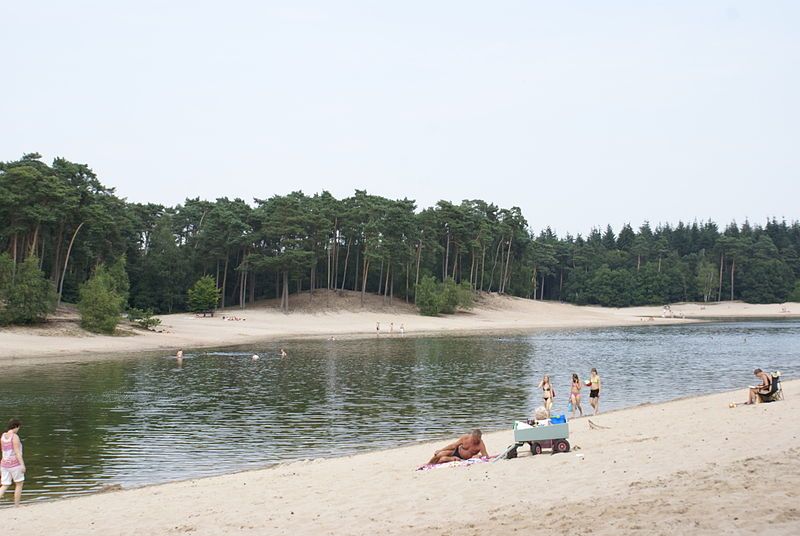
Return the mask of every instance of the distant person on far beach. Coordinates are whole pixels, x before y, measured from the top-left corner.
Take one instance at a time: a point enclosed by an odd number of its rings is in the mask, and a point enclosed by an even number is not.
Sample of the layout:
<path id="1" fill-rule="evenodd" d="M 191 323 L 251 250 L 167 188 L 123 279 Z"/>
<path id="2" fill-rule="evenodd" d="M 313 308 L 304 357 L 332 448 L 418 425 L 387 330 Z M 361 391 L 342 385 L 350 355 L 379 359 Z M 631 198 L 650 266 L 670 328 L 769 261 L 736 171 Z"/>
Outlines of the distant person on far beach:
<path id="1" fill-rule="evenodd" d="M 601 380 L 596 368 L 592 368 L 590 378 L 587 382 L 587 384 L 590 388 L 590 404 L 594 410 L 593 415 L 597 415 L 599 412 L 599 400 L 601 385 Z"/>
<path id="2" fill-rule="evenodd" d="M 14 499 L 15 505 L 19 506 L 26 470 L 22 453 L 22 445 L 17 433 L 22 423 L 17 419 L 11 419 L 8 424 L 5 431 L 0 438 L 0 446 L 2 449 L 2 459 L 0 462 L 0 498 L 2 498 L 7 490 L 13 482 L 15 484 Z"/>
<path id="3" fill-rule="evenodd" d="M 428 464 L 436 464 L 456 461 L 467 460 L 474 457 L 479 454 L 484 457 L 488 457 L 488 453 L 485 445 L 482 439 L 482 433 L 480 429 L 475 429 L 469 434 L 463 435 L 459 439 L 439 450 L 435 451 L 433 457 L 429 460 Z"/>
<path id="4" fill-rule="evenodd" d="M 401 323 L 399 330 L 400 331 L 400 335 L 403 336 L 405 332 L 404 324 Z"/>
<path id="5" fill-rule="evenodd" d="M 380 336 L 380 322 L 376 322 L 376 335 Z"/>

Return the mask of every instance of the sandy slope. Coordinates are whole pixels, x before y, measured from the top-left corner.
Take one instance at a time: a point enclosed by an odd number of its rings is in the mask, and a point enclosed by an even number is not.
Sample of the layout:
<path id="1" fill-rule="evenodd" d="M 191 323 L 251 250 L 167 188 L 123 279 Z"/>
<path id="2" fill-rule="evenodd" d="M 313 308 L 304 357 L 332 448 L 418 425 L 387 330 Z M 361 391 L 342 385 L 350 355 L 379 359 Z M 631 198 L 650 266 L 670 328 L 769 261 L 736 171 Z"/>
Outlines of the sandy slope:
<path id="1" fill-rule="evenodd" d="M 426 444 L 336 459 L 297 462 L 269 469 L 64 500 L 0 512 L 4 525 L 17 535 L 266 534 L 406 534 L 463 535 L 521 533 L 546 534 L 586 533 L 597 534 L 799 534 L 800 526 L 800 381 L 785 382 L 786 400 L 778 403 L 729 409 L 728 402 L 744 398 L 744 391 L 687 399 L 604 414 L 591 420 L 607 429 L 590 429 L 587 418 L 572 421 L 570 442 L 581 449 L 566 454 L 529 457 L 522 449 L 518 459 L 463 468 L 446 468 L 423 472 L 413 471 L 439 444 Z M 512 441 L 510 430 L 484 436 L 490 451 L 497 452 Z"/>
<path id="2" fill-rule="evenodd" d="M 752 305 L 736 302 L 717 305 L 679 304 L 671 306 L 675 318 L 661 318 L 661 307 L 643 307 L 624 309 L 585 307 L 492 295 L 483 297 L 472 311 L 435 318 L 419 316 L 413 307 L 397 299 L 392 306 L 385 305 L 380 297 L 369 295 L 365 307 L 361 307 L 359 293 L 346 292 L 343 296 L 318 291 L 312 304 L 307 295 L 293 298 L 293 313 L 286 315 L 276 310 L 271 302 L 259 303 L 245 310 L 229 309 L 226 314 L 243 318 L 238 321 L 223 321 L 220 313 L 216 317 L 200 318 L 190 314 L 165 315 L 161 317 L 165 331 L 161 333 L 126 330 L 126 336 L 103 336 L 90 334 L 75 326 L 74 316 L 42 327 L 0 329 L 0 360 L 21 359 L 26 360 L 66 356 L 70 359 L 147 351 L 173 352 L 178 348 L 217 347 L 273 340 L 278 342 L 300 337 L 358 337 L 375 336 L 376 322 L 381 322 L 383 334 L 388 336 L 389 322 L 394 323 L 396 337 L 402 323 L 408 335 L 572 327 L 583 327 L 688 321 L 693 318 L 712 317 L 760 317 L 783 318 L 800 316 L 800 304 Z"/>

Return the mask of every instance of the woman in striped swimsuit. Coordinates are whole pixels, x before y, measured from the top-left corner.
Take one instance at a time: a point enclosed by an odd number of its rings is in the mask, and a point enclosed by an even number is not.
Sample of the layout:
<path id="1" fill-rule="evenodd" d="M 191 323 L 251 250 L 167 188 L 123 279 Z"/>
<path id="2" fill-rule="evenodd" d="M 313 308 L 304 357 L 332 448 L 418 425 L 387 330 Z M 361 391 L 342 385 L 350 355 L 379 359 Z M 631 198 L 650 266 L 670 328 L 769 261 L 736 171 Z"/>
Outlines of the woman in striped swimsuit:
<path id="1" fill-rule="evenodd" d="M 9 423 L 5 431 L 0 438 L 0 445 L 2 448 L 2 459 L 0 462 L 0 476 L 1 480 L 0 493 L 0 499 L 13 481 L 15 484 L 14 501 L 16 506 L 19 506 L 26 469 L 22 454 L 22 444 L 17 434 L 21 425 L 20 421 L 16 419 L 12 419 Z"/>

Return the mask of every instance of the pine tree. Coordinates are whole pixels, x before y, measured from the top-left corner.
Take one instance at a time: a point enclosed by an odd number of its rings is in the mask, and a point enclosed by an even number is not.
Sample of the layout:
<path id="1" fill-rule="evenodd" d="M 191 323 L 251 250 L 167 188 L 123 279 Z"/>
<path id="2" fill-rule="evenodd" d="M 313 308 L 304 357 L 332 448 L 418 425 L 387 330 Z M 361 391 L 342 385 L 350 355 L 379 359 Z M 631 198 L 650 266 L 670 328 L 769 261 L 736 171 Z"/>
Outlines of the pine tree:
<path id="1" fill-rule="evenodd" d="M 217 288 L 213 277 L 208 275 L 199 279 L 188 292 L 188 299 L 190 310 L 194 312 L 201 312 L 212 311 L 217 308 L 220 297 L 221 289 Z"/>
<path id="2" fill-rule="evenodd" d="M 34 256 L 30 256 L 17 266 L 16 273 L 9 278 L 9 269 L 13 267 L 8 261 L 7 257 L 0 259 L 0 323 L 7 324 L 27 324 L 43 321 L 49 313 L 54 310 L 56 297 L 54 289 L 39 268 L 39 260 Z"/>

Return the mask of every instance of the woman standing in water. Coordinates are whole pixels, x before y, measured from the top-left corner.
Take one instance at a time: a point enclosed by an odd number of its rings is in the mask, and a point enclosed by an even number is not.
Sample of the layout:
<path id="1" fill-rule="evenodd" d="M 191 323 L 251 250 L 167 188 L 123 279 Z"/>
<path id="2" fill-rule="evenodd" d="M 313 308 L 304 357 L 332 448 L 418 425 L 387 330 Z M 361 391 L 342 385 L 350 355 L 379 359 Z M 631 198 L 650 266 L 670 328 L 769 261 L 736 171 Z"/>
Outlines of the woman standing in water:
<path id="1" fill-rule="evenodd" d="M 544 405 L 549 417 L 551 410 L 555 394 L 554 390 L 551 385 L 550 380 L 548 375 L 545 375 L 542 380 L 539 384 L 538 387 L 542 389 L 543 393 L 543 397 Z"/>
<path id="2" fill-rule="evenodd" d="M 570 398 L 570 402 L 572 406 L 572 416 L 574 419 L 576 410 L 580 412 L 580 416 L 583 416 L 582 408 L 580 404 L 581 396 L 581 392 L 582 384 L 577 374 L 573 373 L 572 376 L 572 380 Z"/>
<path id="3" fill-rule="evenodd" d="M 14 500 L 15 506 L 19 506 L 24 480 L 24 476 L 26 469 L 22 454 L 22 445 L 17 433 L 22 423 L 17 419 L 11 419 L 8 424 L 5 431 L 0 438 L 0 445 L 2 448 L 2 459 L 0 462 L 0 477 L 2 481 L 0 487 L 0 497 L 4 496 L 6 491 L 13 481 L 15 485 Z"/>

